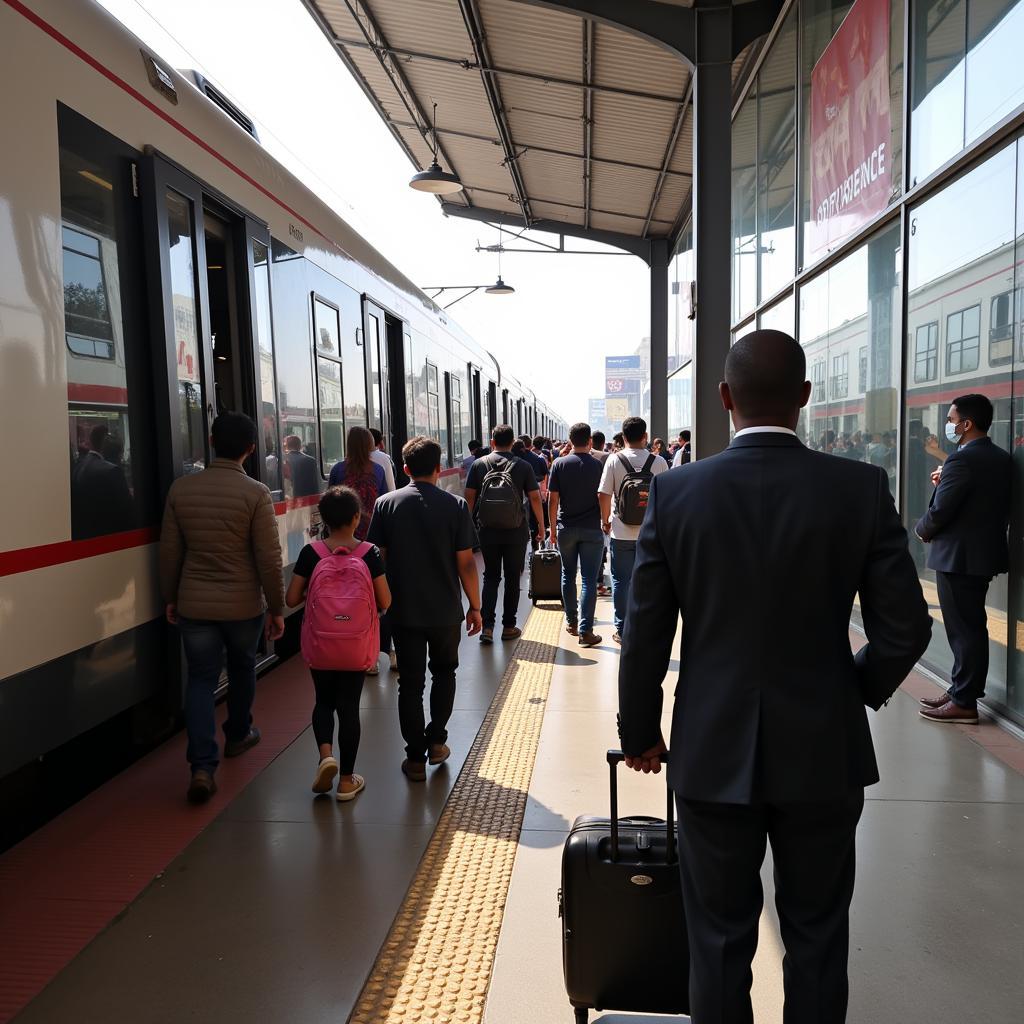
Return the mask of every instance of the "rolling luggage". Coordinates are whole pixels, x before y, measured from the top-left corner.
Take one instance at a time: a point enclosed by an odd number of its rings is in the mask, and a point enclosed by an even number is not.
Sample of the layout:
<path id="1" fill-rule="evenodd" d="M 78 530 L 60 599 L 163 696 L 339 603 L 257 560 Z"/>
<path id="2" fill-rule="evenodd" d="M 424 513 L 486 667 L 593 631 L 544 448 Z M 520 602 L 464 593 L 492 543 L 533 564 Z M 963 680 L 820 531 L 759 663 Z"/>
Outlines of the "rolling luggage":
<path id="1" fill-rule="evenodd" d="M 532 552 L 529 559 L 530 582 L 528 595 L 535 606 L 540 601 L 555 600 L 562 603 L 561 584 L 561 556 L 557 549 L 545 547 Z"/>
<path id="2" fill-rule="evenodd" d="M 689 1006 L 689 951 L 682 902 L 671 789 L 665 820 L 637 816 L 618 819 L 616 766 L 624 759 L 621 751 L 609 751 L 611 802 L 611 818 L 587 816 L 576 818 L 563 850 L 559 912 L 562 928 L 563 968 L 567 993 L 578 1024 L 587 1023 L 589 1009 L 672 1014 L 687 1014 Z"/>

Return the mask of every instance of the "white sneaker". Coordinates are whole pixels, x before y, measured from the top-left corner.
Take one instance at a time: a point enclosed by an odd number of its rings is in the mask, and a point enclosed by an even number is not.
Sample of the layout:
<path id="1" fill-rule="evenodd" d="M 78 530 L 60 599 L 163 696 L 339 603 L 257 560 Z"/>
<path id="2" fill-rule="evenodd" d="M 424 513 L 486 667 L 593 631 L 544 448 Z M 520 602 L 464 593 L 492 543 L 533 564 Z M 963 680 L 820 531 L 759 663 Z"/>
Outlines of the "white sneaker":
<path id="1" fill-rule="evenodd" d="M 331 755 L 322 759 L 319 763 L 312 788 L 313 792 L 319 794 L 326 793 L 331 790 L 333 782 L 339 771 L 338 761 Z"/>

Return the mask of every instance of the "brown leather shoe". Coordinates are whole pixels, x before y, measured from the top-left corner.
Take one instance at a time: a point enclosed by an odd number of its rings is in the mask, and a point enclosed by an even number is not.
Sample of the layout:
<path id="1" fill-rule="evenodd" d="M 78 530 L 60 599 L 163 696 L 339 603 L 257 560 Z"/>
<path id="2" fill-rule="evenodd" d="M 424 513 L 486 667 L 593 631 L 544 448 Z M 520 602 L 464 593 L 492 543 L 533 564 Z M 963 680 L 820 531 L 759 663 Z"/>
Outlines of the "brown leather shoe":
<path id="1" fill-rule="evenodd" d="M 579 639 L 579 643 L 581 647 L 592 647 L 601 644 L 603 637 L 591 631 L 590 633 L 580 634 Z"/>
<path id="2" fill-rule="evenodd" d="M 920 716 L 934 722 L 957 724 L 975 724 L 979 721 L 977 709 L 963 708 L 948 699 L 941 707 L 935 708 L 921 707 L 919 711 Z"/>
<path id="3" fill-rule="evenodd" d="M 402 771 L 410 781 L 423 782 L 426 778 L 426 767 L 423 762 L 413 761 L 409 759 L 405 759 L 402 763 L 401 768 Z"/>
<path id="4" fill-rule="evenodd" d="M 428 758 L 429 764 L 433 766 L 440 765 L 450 757 L 451 752 L 449 747 L 445 744 L 433 744 L 429 747 Z"/>
<path id="5" fill-rule="evenodd" d="M 612 638 L 614 642 L 621 645 L 622 643 L 622 635 L 617 631 L 613 633 Z"/>
<path id="6" fill-rule="evenodd" d="M 501 638 L 503 641 L 507 641 L 517 639 L 522 635 L 522 630 L 517 627 L 507 627 L 502 629 Z"/>
<path id="7" fill-rule="evenodd" d="M 208 801 L 217 791 L 217 785 L 212 773 L 206 770 L 200 769 L 193 773 L 190 785 L 187 792 L 187 800 L 193 804 L 202 804 Z"/>
<path id="8" fill-rule="evenodd" d="M 493 643 L 493 628 L 484 628 L 480 634 L 480 643 L 483 645 L 489 645 Z"/>
<path id="9" fill-rule="evenodd" d="M 938 709 L 951 700 L 947 692 L 937 697 L 929 698 L 920 698 L 919 703 L 921 706 L 932 709 Z"/>
<path id="10" fill-rule="evenodd" d="M 567 623 L 565 627 L 567 633 L 570 635 L 575 637 L 579 635 L 577 625 L 572 623 Z"/>

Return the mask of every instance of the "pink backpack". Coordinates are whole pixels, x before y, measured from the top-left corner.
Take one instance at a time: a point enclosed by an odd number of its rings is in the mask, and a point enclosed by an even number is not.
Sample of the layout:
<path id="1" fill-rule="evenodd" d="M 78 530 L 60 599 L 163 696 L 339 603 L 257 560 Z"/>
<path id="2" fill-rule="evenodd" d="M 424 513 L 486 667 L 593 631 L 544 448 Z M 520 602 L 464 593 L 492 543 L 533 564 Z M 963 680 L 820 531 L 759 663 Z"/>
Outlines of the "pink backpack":
<path id="1" fill-rule="evenodd" d="M 364 541 L 351 551 L 341 548 L 332 552 L 321 540 L 312 545 L 320 558 L 313 571 L 308 587 L 301 636 L 301 651 L 304 660 L 311 668 L 340 671 L 365 671 L 375 663 L 379 655 L 379 622 L 372 578 L 363 557 L 372 546 Z"/>

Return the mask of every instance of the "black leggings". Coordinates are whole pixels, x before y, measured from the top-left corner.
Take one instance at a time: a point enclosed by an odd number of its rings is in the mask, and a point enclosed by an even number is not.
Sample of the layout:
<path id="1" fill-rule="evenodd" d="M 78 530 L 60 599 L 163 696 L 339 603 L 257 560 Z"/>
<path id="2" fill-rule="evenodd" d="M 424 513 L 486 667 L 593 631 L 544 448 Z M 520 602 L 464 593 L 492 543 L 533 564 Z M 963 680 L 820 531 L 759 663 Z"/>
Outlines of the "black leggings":
<path id="1" fill-rule="evenodd" d="M 315 690 L 316 700 L 312 715 L 312 726 L 317 745 L 334 743 L 334 719 L 336 713 L 339 725 L 338 734 L 339 760 L 340 775 L 349 775 L 353 773 L 361 734 L 359 707 L 365 676 L 364 672 L 323 670 L 311 669 Z"/>

